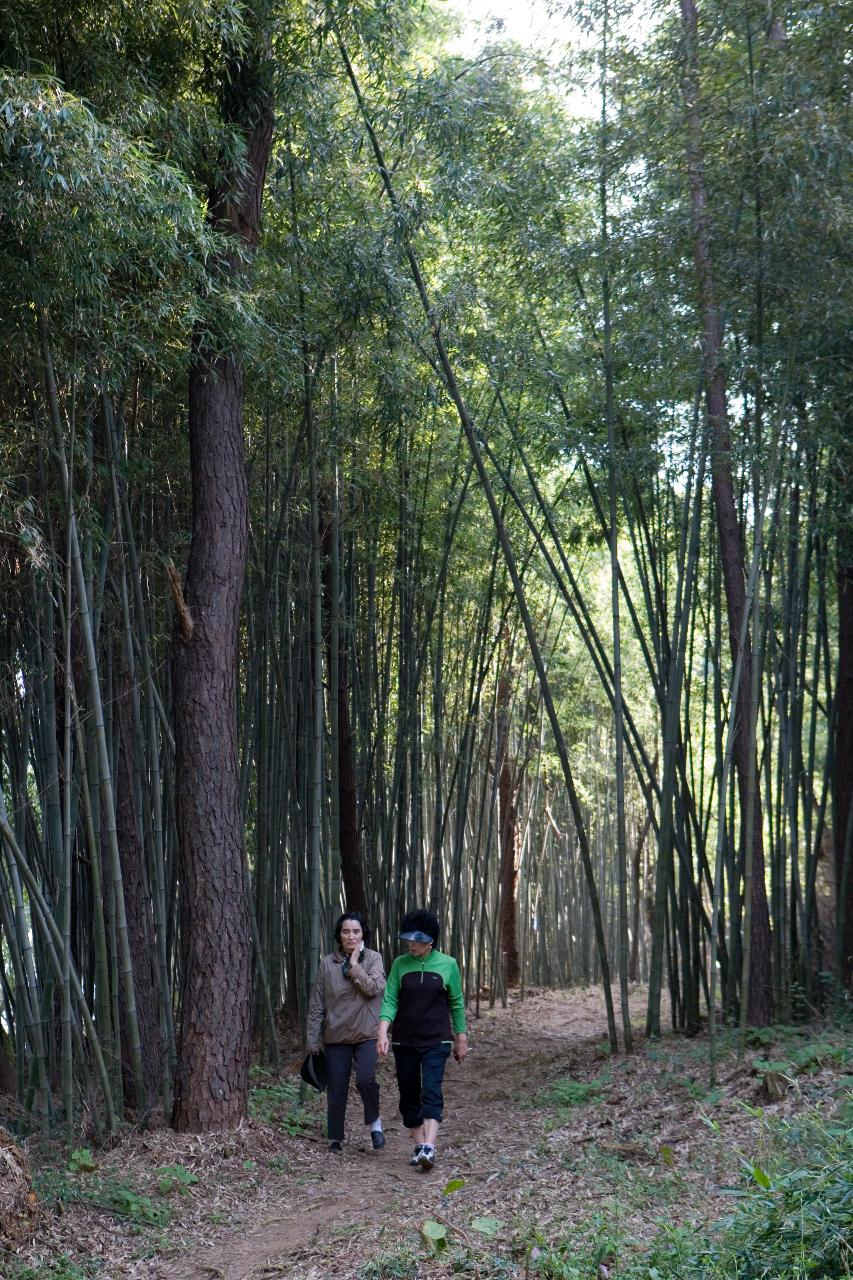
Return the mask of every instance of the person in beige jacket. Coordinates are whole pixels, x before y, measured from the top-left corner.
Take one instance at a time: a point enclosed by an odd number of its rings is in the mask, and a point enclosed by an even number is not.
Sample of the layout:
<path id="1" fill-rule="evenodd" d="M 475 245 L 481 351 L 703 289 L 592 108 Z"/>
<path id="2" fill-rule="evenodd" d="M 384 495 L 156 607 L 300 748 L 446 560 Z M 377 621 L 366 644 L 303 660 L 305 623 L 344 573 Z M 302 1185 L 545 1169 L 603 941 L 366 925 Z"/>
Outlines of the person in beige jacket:
<path id="1" fill-rule="evenodd" d="M 309 1002 L 306 1032 L 306 1048 L 309 1053 L 325 1050 L 327 1083 L 327 1130 L 330 1151 L 340 1152 L 342 1148 L 349 1083 L 353 1064 L 356 1072 L 356 1086 L 362 1098 L 365 1124 L 370 1127 L 372 1147 L 378 1150 L 386 1145 L 379 1108 L 379 1085 L 376 1079 L 378 1016 L 386 981 L 381 954 L 369 949 L 370 931 L 368 923 L 359 912 L 345 912 L 335 924 L 336 950 L 321 960 Z"/>

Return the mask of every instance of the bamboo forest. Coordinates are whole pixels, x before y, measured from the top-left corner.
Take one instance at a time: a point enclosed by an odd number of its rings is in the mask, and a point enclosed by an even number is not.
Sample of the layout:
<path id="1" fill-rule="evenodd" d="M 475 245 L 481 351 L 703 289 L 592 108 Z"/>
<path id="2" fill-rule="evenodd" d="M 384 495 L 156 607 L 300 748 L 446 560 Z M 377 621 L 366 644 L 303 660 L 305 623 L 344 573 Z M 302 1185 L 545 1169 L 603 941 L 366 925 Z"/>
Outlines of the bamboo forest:
<path id="1" fill-rule="evenodd" d="M 0 22 L 0 284 L 4 314 L 0 412 L 0 1273 L 11 1280 L 488 1277 L 618 1280 L 824 1280 L 853 1276 L 853 254 L 850 1 L 838 0 L 116 0 L 6 0 Z M 381 1120 L 353 1093 L 344 1134 L 333 1131 L 335 1081 L 324 1098 L 298 1077 L 319 998 L 330 1074 L 340 1046 L 318 987 L 329 955 L 379 1028 L 349 1038 L 378 1050 Z M 459 968 L 443 1112 L 406 1110 L 403 1026 L 405 952 Z M 353 981 L 342 916 L 379 955 L 379 995 Z"/>

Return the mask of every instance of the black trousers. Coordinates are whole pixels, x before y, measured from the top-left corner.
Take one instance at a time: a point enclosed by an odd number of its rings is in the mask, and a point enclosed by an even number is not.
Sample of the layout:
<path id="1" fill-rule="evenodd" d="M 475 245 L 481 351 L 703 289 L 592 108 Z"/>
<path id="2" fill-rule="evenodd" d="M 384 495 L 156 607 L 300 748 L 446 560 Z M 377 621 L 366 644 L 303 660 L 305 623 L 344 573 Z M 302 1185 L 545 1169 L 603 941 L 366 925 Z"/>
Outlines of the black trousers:
<path id="1" fill-rule="evenodd" d="M 400 1096 L 400 1110 L 405 1128 L 417 1129 L 426 1119 L 443 1120 L 443 1101 L 442 1084 L 445 1067 L 452 1047 L 445 1042 L 422 1048 L 405 1045 L 393 1045 L 397 1078 Z"/>
<path id="2" fill-rule="evenodd" d="M 327 1079 L 327 1130 L 329 1140 L 343 1141 L 347 1101 L 352 1065 L 355 1064 L 356 1086 L 363 1102 L 365 1124 L 372 1124 L 379 1116 L 379 1085 L 375 1078 L 377 1055 L 376 1040 L 370 1040 L 355 1044 L 325 1044 Z"/>

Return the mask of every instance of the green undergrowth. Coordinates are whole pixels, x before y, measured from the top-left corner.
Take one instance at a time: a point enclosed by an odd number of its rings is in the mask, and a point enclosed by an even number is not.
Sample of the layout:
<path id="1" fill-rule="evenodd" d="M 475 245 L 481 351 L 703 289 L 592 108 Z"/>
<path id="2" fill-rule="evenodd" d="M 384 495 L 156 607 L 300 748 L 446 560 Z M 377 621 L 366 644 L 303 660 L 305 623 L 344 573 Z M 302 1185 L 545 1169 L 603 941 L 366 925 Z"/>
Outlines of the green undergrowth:
<path id="1" fill-rule="evenodd" d="M 531 1105 L 535 1107 L 554 1110 L 556 1114 L 546 1125 L 547 1130 L 560 1127 L 567 1122 L 570 1113 L 577 1108 L 585 1107 L 599 1100 L 604 1089 L 610 1082 L 610 1075 L 587 1080 L 564 1078 L 553 1081 L 550 1086 L 535 1095 Z"/>
<path id="2" fill-rule="evenodd" d="M 72 1153 L 69 1169 L 50 1167 L 33 1172 L 33 1185 L 39 1201 L 59 1207 L 75 1203 L 89 1204 L 108 1211 L 117 1217 L 128 1220 L 139 1227 L 162 1227 L 168 1225 L 172 1215 L 169 1197 L 177 1187 L 186 1186 L 193 1177 L 181 1166 L 170 1166 L 158 1171 L 157 1195 L 146 1195 L 128 1179 L 119 1177 L 111 1173 L 101 1174 L 85 1159 L 86 1151 Z"/>
<path id="3" fill-rule="evenodd" d="M 534 1280 L 745 1280 L 849 1280 L 853 1275 L 853 1132 L 848 1125 L 812 1110 L 792 1120 L 764 1119 L 756 1146 L 761 1152 L 761 1164 L 752 1154 L 740 1157 L 740 1174 L 727 1189 L 731 1210 L 712 1226 L 672 1225 L 660 1184 L 641 1187 L 652 1231 L 640 1238 L 619 1225 L 619 1217 L 605 1208 L 557 1238 L 548 1238 L 536 1225 L 516 1217 L 496 1239 L 473 1244 L 471 1226 L 424 1231 L 437 1223 L 425 1223 L 419 1238 L 398 1242 L 362 1267 L 359 1280 L 416 1280 L 468 1275 L 484 1280 Z M 580 1163 L 575 1169 L 579 1179 L 586 1175 Z"/>
<path id="4" fill-rule="evenodd" d="M 0 1249 L 0 1274 L 7 1280 L 104 1280 L 104 1273 L 99 1263 L 95 1260 L 87 1262 L 73 1261 L 65 1254 L 49 1262 L 41 1263 L 34 1266 L 25 1265 L 11 1256 L 4 1255 Z"/>
<path id="5" fill-rule="evenodd" d="M 298 1136 L 316 1126 L 321 1110 L 318 1106 L 319 1095 L 304 1094 L 304 1088 L 290 1078 L 282 1080 L 256 1066 L 251 1072 L 253 1082 L 249 1096 L 249 1112 L 251 1116 L 292 1136 Z"/>

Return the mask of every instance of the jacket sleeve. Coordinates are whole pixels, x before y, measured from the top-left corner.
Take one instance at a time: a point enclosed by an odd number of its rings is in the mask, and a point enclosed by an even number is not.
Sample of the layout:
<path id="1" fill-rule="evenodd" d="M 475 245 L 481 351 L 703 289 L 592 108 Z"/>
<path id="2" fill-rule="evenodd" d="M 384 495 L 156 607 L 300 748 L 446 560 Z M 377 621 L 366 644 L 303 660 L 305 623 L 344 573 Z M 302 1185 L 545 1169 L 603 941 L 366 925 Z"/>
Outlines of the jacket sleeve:
<path id="1" fill-rule="evenodd" d="M 452 965 L 448 978 L 448 992 L 453 1034 L 465 1033 L 466 1027 L 464 999 L 459 968 L 456 961 L 452 959 Z"/>
<path id="2" fill-rule="evenodd" d="M 399 961 L 395 959 L 389 972 L 379 1016 L 380 1020 L 392 1022 L 397 1012 L 399 995 Z"/>
<path id="3" fill-rule="evenodd" d="M 322 1027 L 325 1014 L 325 964 L 321 961 L 313 986 L 309 1002 L 306 1024 L 306 1046 L 308 1050 L 313 1051 L 319 1049 L 322 1045 Z"/>
<path id="4" fill-rule="evenodd" d="M 386 979 L 381 955 L 377 952 L 365 950 L 364 959 L 361 965 L 359 973 L 353 972 L 352 979 L 353 983 L 364 996 L 369 999 L 381 995 L 386 988 Z"/>

